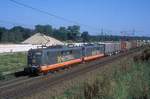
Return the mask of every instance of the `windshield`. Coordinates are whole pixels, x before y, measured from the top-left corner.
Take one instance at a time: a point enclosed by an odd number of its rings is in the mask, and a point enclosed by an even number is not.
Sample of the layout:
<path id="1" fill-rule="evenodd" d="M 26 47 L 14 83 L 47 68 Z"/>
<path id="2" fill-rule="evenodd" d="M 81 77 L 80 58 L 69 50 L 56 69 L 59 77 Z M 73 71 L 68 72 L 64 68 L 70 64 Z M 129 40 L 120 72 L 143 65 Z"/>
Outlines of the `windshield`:
<path id="1" fill-rule="evenodd" d="M 28 55 L 28 65 L 32 66 L 35 65 L 33 66 L 37 66 L 41 65 L 41 62 L 42 52 L 29 52 Z"/>

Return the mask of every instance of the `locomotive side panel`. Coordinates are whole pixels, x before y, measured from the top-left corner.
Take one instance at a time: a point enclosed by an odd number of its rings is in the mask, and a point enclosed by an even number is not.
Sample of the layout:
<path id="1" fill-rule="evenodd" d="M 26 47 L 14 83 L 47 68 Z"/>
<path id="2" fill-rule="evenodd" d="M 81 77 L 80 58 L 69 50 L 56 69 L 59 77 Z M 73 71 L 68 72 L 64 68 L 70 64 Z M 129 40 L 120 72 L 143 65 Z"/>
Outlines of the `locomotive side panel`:
<path id="1" fill-rule="evenodd" d="M 85 55 L 84 60 L 86 61 L 94 59 L 99 58 L 104 56 L 104 46 L 102 45 L 97 45 L 95 46 L 89 46 L 84 48 L 85 50 L 84 51 Z"/>
<path id="2" fill-rule="evenodd" d="M 46 72 L 54 69 L 63 67 L 69 65 L 81 62 L 82 60 L 82 48 L 70 48 L 66 49 L 56 50 L 46 51 L 50 53 L 46 56 L 48 57 L 47 59 L 47 61 L 45 57 L 43 60 L 44 61 L 45 59 L 46 61 L 45 66 L 43 63 L 43 66 L 40 67 L 41 71 L 45 72 L 46 70 Z"/>

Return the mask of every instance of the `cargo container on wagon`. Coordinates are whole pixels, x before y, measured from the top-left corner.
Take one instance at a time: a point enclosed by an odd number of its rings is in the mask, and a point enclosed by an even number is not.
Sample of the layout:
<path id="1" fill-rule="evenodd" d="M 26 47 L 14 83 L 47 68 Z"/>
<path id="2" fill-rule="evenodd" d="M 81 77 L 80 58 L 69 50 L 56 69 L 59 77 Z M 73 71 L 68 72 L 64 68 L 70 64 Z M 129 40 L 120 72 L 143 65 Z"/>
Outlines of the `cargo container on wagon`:
<path id="1" fill-rule="evenodd" d="M 128 50 L 132 48 L 131 42 L 127 41 L 126 42 L 126 49 Z"/>
<path id="2" fill-rule="evenodd" d="M 141 45 L 140 40 L 137 40 L 137 47 L 140 47 Z"/>
<path id="3" fill-rule="evenodd" d="M 114 42 L 114 46 L 115 48 L 114 47 L 115 50 L 116 55 L 118 53 L 121 51 L 121 43 L 119 42 Z"/>
<path id="4" fill-rule="evenodd" d="M 105 51 L 104 50 L 105 54 L 105 55 L 109 55 L 110 56 L 114 54 L 115 52 L 115 44 L 114 43 L 110 43 L 100 42 L 97 44 L 101 44 L 105 46 L 104 47 Z"/>
<path id="5" fill-rule="evenodd" d="M 145 45 L 145 42 L 141 40 L 138 41 L 138 46 L 140 46 L 140 47 Z"/>
<path id="6" fill-rule="evenodd" d="M 121 51 L 123 52 L 127 50 L 126 46 L 126 44 L 127 46 L 126 41 L 120 41 L 121 43 Z"/>
<path id="7" fill-rule="evenodd" d="M 137 41 L 135 40 L 130 41 L 131 43 L 131 48 L 134 49 L 132 48 L 137 48 Z"/>

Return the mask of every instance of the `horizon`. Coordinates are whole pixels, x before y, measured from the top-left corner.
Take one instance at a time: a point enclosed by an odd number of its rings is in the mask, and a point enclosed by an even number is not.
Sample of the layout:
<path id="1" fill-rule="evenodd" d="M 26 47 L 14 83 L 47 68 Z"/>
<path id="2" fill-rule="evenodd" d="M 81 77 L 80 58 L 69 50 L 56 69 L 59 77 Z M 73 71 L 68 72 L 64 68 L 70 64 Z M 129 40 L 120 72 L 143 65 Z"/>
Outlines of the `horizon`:
<path id="1" fill-rule="evenodd" d="M 98 34 L 91 34 L 87 31 L 90 35 L 91 36 L 113 36 L 126 37 L 132 37 L 130 38 L 134 37 L 132 38 L 137 37 L 143 37 L 150 38 L 150 36 L 145 36 L 131 35 L 127 35 L 113 34 L 105 34 L 101 35 L 100 33 Z M 13 27 L 9 27 L 9 28 L 4 26 L 0 26 L 0 28 L 4 28 L 9 30 L 13 28 L 14 27 L 20 26 L 18 25 L 14 25 Z M 22 26 L 21 27 L 33 30 L 36 28 L 34 27 L 35 28 L 30 28 Z M 34 32 L 34 34 L 39 33 L 41 32 Z M 81 35 L 83 32 L 87 32 L 85 31 L 81 32 L 80 30 Z M 64 27 L 67 28 L 67 27 L 68 26 Z M 50 24 L 45 24 L 48 25 Z M 40 25 L 39 23 L 38 25 Z M 52 28 L 54 28 L 53 26 Z M 56 29 L 58 29 L 57 27 Z"/>

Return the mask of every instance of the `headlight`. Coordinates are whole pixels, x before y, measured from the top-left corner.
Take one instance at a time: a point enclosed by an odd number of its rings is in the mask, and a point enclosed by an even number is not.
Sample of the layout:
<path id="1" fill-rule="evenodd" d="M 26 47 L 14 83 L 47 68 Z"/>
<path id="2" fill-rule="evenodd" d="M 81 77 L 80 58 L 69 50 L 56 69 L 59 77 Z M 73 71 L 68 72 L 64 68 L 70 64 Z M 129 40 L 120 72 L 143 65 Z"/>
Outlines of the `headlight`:
<path id="1" fill-rule="evenodd" d="M 32 63 L 36 63 L 36 60 L 34 59 L 33 58 Z"/>

